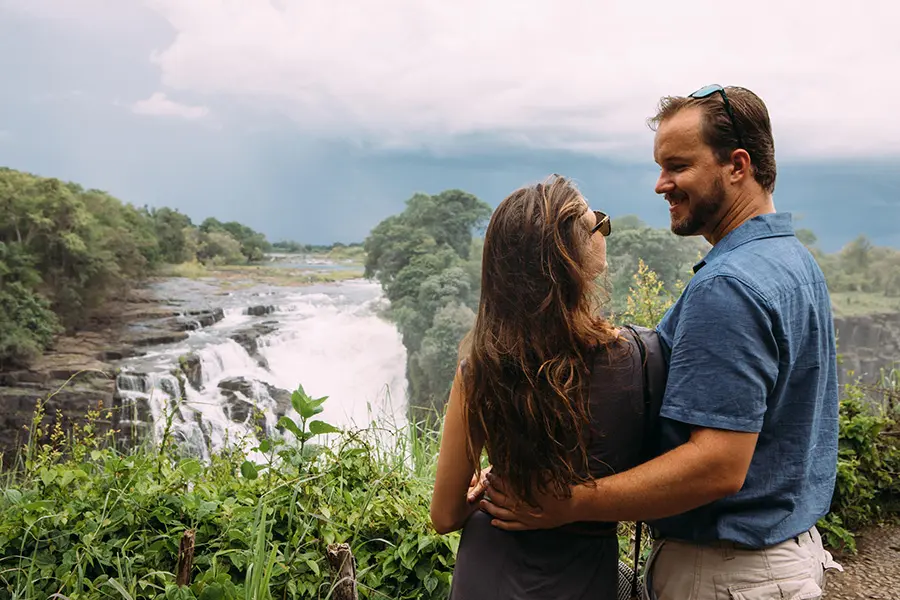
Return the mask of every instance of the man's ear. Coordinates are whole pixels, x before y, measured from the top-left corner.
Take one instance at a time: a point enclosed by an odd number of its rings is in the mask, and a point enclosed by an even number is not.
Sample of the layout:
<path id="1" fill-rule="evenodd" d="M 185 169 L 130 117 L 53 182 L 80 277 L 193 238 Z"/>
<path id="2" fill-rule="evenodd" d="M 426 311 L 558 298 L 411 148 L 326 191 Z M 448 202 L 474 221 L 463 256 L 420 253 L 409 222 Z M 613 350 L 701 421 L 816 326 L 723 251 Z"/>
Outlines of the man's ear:
<path id="1" fill-rule="evenodd" d="M 732 182 L 735 183 L 741 179 L 747 177 L 752 177 L 752 163 L 749 154 L 745 149 L 740 148 L 732 151 L 731 158 L 732 172 L 730 177 Z"/>

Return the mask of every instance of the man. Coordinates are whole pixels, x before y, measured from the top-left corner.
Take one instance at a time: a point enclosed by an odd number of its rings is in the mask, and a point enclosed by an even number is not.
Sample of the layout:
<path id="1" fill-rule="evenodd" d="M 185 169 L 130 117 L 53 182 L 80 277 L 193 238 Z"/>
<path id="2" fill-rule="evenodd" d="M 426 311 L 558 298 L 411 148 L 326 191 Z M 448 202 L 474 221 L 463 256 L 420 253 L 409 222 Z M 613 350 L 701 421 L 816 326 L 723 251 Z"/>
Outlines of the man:
<path id="1" fill-rule="evenodd" d="M 838 394 L 835 337 L 829 296 L 823 274 L 811 255 L 795 237 L 790 214 L 775 212 L 772 195 L 776 177 L 773 139 L 767 107 L 755 94 L 743 88 L 710 86 L 687 97 L 665 97 L 651 123 L 655 134 L 654 157 L 661 170 L 655 191 L 668 201 L 673 233 L 683 236 L 702 235 L 714 246 L 694 270 L 694 276 L 657 328 L 668 360 L 668 378 L 660 419 L 662 455 L 636 468 L 574 488 L 571 499 L 542 498 L 539 510 L 523 506 L 503 493 L 502 481 L 489 475 L 487 493 L 481 503 L 499 528 L 514 530 L 554 527 L 574 521 L 649 521 L 655 537 L 646 577 L 648 592 L 661 600 L 740 598 L 815 598 L 821 596 L 825 569 L 840 568 L 823 548 L 815 522 L 829 511 L 836 475 L 838 431 Z"/>

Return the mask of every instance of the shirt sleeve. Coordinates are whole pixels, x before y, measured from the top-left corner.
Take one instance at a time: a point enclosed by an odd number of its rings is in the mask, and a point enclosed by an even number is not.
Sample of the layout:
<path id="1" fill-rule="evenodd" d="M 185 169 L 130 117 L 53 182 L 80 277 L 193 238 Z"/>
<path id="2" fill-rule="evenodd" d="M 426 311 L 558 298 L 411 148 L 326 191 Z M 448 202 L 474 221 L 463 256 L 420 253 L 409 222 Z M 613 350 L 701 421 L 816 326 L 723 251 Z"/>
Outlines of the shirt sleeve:
<path id="1" fill-rule="evenodd" d="M 726 276 L 716 276 L 697 283 L 683 300 L 672 343 L 668 375 L 661 413 L 663 417 L 696 426 L 735 431 L 757 433 L 761 430 L 767 406 L 767 397 L 774 387 L 778 375 L 779 351 L 773 331 L 772 314 L 763 298 L 738 279 Z"/>

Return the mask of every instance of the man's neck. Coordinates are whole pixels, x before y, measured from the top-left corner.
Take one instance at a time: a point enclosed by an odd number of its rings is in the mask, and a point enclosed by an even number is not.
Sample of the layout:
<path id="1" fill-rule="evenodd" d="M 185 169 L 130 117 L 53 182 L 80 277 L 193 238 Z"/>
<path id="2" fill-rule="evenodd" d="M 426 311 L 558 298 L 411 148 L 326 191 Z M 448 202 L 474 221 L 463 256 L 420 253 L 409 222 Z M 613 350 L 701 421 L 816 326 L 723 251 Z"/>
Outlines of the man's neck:
<path id="1" fill-rule="evenodd" d="M 776 213 L 771 195 L 761 191 L 757 193 L 743 193 L 736 197 L 727 210 L 709 232 L 704 233 L 704 237 L 713 247 L 729 233 L 747 221 L 760 215 Z"/>

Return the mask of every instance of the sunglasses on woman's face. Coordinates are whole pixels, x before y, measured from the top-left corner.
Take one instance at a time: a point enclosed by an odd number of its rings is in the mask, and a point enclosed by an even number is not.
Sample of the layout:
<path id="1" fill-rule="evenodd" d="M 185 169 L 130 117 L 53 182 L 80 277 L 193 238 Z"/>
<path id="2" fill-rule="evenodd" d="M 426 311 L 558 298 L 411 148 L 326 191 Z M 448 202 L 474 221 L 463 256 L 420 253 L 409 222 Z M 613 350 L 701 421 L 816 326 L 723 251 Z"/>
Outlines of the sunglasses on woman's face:
<path id="1" fill-rule="evenodd" d="M 594 210 L 594 212 L 596 219 L 596 225 L 591 229 L 590 234 L 592 235 L 598 231 L 605 237 L 610 235 L 611 231 L 611 222 L 609 216 L 602 211 Z"/>

